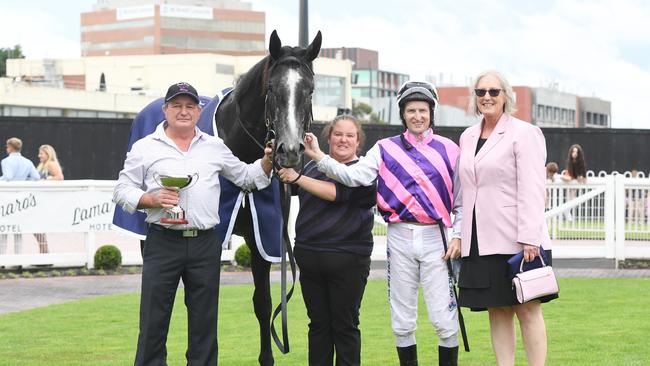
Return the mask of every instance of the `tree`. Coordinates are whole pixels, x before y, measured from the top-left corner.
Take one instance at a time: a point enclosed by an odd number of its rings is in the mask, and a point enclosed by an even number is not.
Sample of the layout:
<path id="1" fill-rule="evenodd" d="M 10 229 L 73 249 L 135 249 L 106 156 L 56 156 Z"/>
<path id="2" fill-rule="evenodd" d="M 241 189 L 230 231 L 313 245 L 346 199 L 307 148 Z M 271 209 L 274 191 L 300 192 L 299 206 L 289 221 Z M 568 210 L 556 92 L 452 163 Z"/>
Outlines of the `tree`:
<path id="1" fill-rule="evenodd" d="M 373 113 L 371 106 L 365 103 L 361 102 L 357 103 L 353 99 L 352 108 L 352 115 L 356 118 L 363 123 L 382 124 L 387 123 L 381 119 L 377 113 Z"/>
<path id="2" fill-rule="evenodd" d="M 25 58 L 20 45 L 16 45 L 12 48 L 0 48 L 0 77 L 6 76 L 6 59 L 14 59 Z"/>

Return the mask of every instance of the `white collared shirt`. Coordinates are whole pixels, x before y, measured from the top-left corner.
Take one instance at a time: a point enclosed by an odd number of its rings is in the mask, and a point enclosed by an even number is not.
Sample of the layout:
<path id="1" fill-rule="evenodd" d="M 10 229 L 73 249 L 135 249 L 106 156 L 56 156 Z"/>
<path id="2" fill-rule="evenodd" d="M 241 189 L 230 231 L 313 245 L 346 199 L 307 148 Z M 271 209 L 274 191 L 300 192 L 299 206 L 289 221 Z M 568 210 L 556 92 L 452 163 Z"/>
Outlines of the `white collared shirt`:
<path id="1" fill-rule="evenodd" d="M 154 174 L 175 176 L 198 174 L 198 179 L 186 188 L 180 190 L 179 206 L 185 210 L 188 225 L 165 225 L 173 229 L 196 228 L 202 230 L 210 229 L 220 222 L 219 213 L 219 198 L 220 194 L 219 173 L 243 189 L 262 189 L 270 184 L 270 177 L 265 174 L 258 160 L 251 164 L 242 163 L 219 138 L 204 133 L 195 127 L 196 133 L 187 152 L 180 150 L 166 134 L 164 128 L 165 122 L 161 122 L 153 133 L 136 142 L 127 154 L 123 169 L 119 174 L 118 182 L 115 188 L 113 201 L 129 213 L 135 212 L 142 195 L 162 189 L 154 179 Z M 157 223 L 164 216 L 164 208 L 152 208 L 147 210 L 147 223 Z"/>

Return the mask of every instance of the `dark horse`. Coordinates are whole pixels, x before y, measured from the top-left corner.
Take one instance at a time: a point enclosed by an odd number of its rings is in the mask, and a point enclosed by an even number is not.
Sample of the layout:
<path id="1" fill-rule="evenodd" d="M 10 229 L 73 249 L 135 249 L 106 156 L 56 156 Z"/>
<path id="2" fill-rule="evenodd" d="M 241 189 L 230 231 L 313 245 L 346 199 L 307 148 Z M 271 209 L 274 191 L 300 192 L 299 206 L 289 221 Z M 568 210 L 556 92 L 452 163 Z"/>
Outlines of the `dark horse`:
<path id="1" fill-rule="evenodd" d="M 305 48 L 283 46 L 277 34 L 274 30 L 270 38 L 269 55 L 252 67 L 238 82 L 233 91 L 228 94 L 218 106 L 216 116 L 218 135 L 240 160 L 250 163 L 263 156 L 263 147 L 269 138 L 275 140 L 274 165 L 282 167 L 298 167 L 302 158 L 304 133 L 308 130 L 312 119 L 311 110 L 311 101 L 314 88 L 314 78 L 312 62 L 319 54 L 321 43 L 320 31 L 309 46 Z M 270 321 L 272 308 L 269 277 L 270 263 L 260 255 L 253 232 L 250 206 L 247 195 L 237 216 L 233 233 L 244 237 L 253 257 L 251 264 L 255 287 L 253 298 L 254 310 L 260 326 L 260 345 L 259 364 L 265 366 L 274 364 L 271 346 Z"/>

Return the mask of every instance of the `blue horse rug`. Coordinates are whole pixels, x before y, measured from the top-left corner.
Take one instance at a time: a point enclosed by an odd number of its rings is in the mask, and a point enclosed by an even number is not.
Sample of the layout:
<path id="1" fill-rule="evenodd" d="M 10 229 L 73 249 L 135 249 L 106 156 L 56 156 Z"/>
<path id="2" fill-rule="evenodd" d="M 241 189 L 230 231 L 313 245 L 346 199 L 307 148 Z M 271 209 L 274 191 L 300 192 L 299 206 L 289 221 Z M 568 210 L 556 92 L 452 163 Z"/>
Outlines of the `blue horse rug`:
<path id="1" fill-rule="evenodd" d="M 251 192 L 243 191 L 227 179 L 220 177 L 221 192 L 219 213 L 220 223 L 215 227 L 224 248 L 226 248 L 233 231 L 236 218 L 245 196 L 248 195 L 253 225 L 253 231 L 258 251 L 264 259 L 270 262 L 280 262 L 281 258 L 282 232 L 283 223 L 280 199 L 280 183 L 277 177 L 273 176 L 270 186 L 262 190 L 256 190 Z M 133 144 L 140 139 L 154 132 L 157 126 L 166 119 L 162 110 L 165 98 L 161 98 L 152 102 L 135 116 L 132 126 L 127 151 L 130 151 Z M 145 221 L 146 213 L 142 211 L 136 211 L 133 215 L 123 211 L 120 206 L 116 204 L 113 219 L 114 228 L 119 231 L 124 231 L 144 240 L 148 231 L 148 225 Z M 213 98 L 200 96 L 202 110 L 197 126 L 200 130 L 213 136 L 217 134 L 216 119 L 216 111 L 220 101 L 233 89 L 227 89 Z"/>

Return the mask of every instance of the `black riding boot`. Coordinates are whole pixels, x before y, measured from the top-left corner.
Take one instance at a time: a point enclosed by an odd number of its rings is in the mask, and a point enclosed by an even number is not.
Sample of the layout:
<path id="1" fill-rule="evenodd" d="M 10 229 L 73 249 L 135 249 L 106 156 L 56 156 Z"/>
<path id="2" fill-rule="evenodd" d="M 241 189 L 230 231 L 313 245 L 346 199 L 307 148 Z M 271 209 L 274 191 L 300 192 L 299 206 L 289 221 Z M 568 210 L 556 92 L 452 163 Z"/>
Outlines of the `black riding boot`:
<path id="1" fill-rule="evenodd" d="M 440 346 L 438 347 L 439 357 L 439 366 L 457 366 L 458 355 L 458 351 L 459 347 L 458 346 L 451 348 Z"/>
<path id="2" fill-rule="evenodd" d="M 400 362 L 400 366 L 418 366 L 417 355 L 417 348 L 415 344 L 407 347 L 397 347 L 397 351 L 399 358 Z"/>

